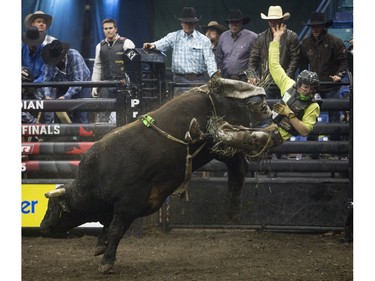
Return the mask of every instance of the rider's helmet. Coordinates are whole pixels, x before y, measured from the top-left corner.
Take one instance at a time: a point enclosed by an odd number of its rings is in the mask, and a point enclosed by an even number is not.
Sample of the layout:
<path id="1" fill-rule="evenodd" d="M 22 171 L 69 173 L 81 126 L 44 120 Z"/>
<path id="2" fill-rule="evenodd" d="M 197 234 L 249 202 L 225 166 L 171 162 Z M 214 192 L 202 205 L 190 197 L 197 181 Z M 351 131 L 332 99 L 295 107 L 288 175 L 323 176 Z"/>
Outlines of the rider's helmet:
<path id="1" fill-rule="evenodd" d="M 318 76 L 316 72 L 309 71 L 307 70 L 303 70 L 297 77 L 297 88 L 301 86 L 301 84 L 302 84 L 308 85 L 314 88 L 314 92 L 316 92 L 317 91 L 320 84 L 320 82 Z"/>

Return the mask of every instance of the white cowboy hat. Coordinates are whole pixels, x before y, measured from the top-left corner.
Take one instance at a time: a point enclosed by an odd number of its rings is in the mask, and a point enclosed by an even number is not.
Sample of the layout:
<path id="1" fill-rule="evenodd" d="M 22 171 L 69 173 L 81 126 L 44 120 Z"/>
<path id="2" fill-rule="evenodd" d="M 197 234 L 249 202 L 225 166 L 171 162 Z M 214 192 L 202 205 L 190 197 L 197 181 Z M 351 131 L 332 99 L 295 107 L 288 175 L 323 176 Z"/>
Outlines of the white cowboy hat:
<path id="1" fill-rule="evenodd" d="M 265 14 L 261 13 L 261 18 L 263 19 L 270 20 L 275 19 L 279 19 L 286 20 L 290 18 L 290 13 L 288 12 L 284 14 L 283 13 L 282 8 L 279 6 L 270 6 L 268 11 L 268 15 L 266 16 Z"/>
<path id="2" fill-rule="evenodd" d="M 26 28 L 29 28 L 32 24 L 33 21 L 37 18 L 43 18 L 46 22 L 47 29 L 49 28 L 52 22 L 52 18 L 53 19 L 51 15 L 46 14 L 42 11 L 36 11 L 36 12 L 32 14 L 28 14 L 25 18 L 24 23 Z"/>

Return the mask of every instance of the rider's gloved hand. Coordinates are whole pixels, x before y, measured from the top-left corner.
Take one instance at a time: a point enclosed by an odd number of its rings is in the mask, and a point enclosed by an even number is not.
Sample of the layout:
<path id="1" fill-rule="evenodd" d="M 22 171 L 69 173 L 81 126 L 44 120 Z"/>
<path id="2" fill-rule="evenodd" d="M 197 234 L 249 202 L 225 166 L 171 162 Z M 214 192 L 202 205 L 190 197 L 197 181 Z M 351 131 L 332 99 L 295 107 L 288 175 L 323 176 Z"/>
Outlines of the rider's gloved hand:
<path id="1" fill-rule="evenodd" d="M 292 110 L 291 110 L 287 104 L 277 103 L 273 105 L 273 111 L 274 111 L 279 114 L 284 115 L 288 117 L 292 114 L 294 114 Z"/>

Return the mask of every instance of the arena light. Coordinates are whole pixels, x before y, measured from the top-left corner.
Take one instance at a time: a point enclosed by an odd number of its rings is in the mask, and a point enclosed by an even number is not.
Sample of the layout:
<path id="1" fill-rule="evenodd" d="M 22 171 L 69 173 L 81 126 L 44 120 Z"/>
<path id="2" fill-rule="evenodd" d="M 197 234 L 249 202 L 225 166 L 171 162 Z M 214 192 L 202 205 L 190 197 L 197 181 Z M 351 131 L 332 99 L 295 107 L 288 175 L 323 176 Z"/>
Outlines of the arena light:
<path id="1" fill-rule="evenodd" d="M 107 5 L 114 5 L 118 6 L 119 4 L 119 0 L 104 0 L 103 2 Z"/>

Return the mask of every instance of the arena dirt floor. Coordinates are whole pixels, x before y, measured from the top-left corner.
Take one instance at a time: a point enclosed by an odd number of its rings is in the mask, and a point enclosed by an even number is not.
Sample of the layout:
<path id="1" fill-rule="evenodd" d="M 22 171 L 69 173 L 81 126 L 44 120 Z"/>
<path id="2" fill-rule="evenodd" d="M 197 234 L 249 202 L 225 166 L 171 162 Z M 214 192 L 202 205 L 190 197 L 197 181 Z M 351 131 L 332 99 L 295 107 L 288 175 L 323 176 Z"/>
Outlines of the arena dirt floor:
<path id="1" fill-rule="evenodd" d="M 122 240 L 117 251 L 117 260 L 111 272 L 105 275 L 98 273 L 97 269 L 100 257 L 94 257 L 93 252 L 96 241 L 96 237 L 90 234 L 61 239 L 51 238 L 45 238 L 33 235 L 22 236 L 22 281 L 62 281 L 77 280 L 82 281 L 105 280 L 148 280 L 152 281 L 177 280 L 198 280 L 211 281 L 225 280 L 238 281 L 242 280 L 313 281 L 346 281 L 353 280 L 353 243 L 341 243 L 342 233 L 308 234 L 285 233 L 249 230 L 183 230 L 179 229 L 165 233 L 157 231 L 148 232 L 141 235 L 129 235 Z"/>

